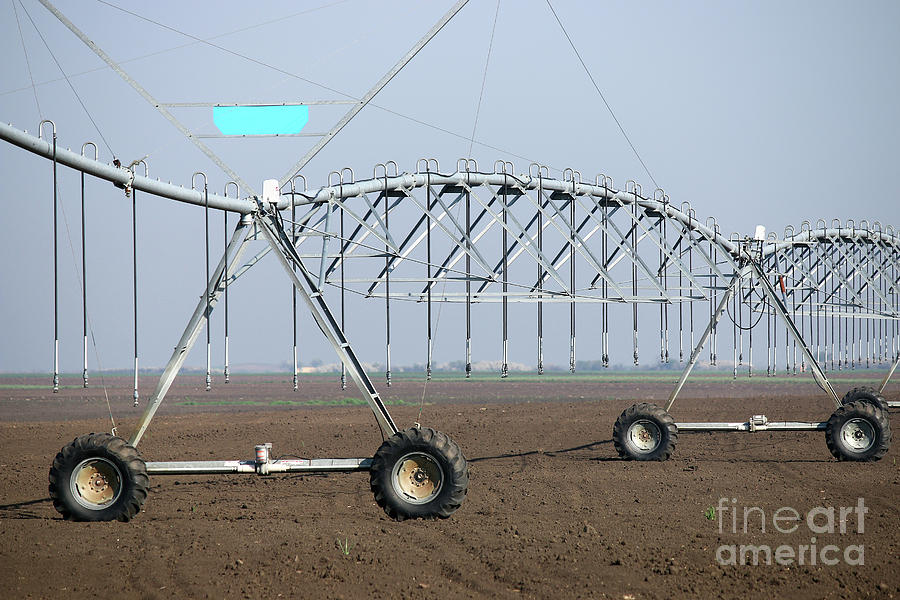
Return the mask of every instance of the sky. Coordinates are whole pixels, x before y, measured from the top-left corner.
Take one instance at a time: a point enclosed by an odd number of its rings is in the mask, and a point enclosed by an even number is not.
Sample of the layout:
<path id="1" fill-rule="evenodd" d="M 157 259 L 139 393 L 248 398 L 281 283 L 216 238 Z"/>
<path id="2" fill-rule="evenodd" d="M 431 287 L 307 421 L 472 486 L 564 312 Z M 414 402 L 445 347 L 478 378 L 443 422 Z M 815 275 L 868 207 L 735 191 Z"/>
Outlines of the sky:
<path id="1" fill-rule="evenodd" d="M 523 173 L 531 161 L 548 165 L 554 177 L 570 166 L 590 178 L 602 171 L 620 187 L 634 179 L 651 191 L 655 181 L 677 205 L 688 200 L 701 217 L 716 216 L 725 233 L 751 234 L 758 223 L 777 233 L 806 219 L 865 219 L 900 225 L 895 177 L 900 135 L 899 4 L 895 2 L 587 2 L 552 0 L 552 5 L 603 95 L 599 95 L 544 0 L 471 1 L 303 171 L 312 188 L 326 184 L 328 173 L 349 166 L 359 179 L 369 177 L 375 164 L 394 159 L 403 171 L 414 171 L 417 158 L 436 157 L 447 172 L 460 156 L 473 156 L 482 167 L 508 159 Z M 450 2 L 364 1 L 153 3 L 60 0 L 56 6 L 161 102 L 263 102 L 337 100 L 361 96 L 449 9 Z M 146 159 L 151 176 L 189 187 L 195 170 L 207 173 L 211 190 L 221 194 L 227 177 L 35 0 L 0 1 L 0 120 L 34 133 L 42 117 L 55 120 L 60 145 L 77 151 L 85 141 L 96 141 L 102 161 Z M 0 372 L 51 372 L 53 352 L 52 187 L 50 162 L 2 142 L 0 146 L 0 193 L 7 207 L 0 247 Z M 202 291 L 204 272 L 204 215 L 201 209 L 142 194 L 138 208 L 139 351 L 143 367 L 163 367 Z M 87 178 L 88 306 L 96 345 L 90 348 L 90 369 L 128 369 L 132 363 L 131 201 L 112 185 Z M 271 258 L 255 267 L 230 291 L 231 364 L 280 365 L 291 361 L 291 285 Z M 80 177 L 76 172 L 60 170 L 60 359 L 63 372 L 81 371 Z M 281 177 L 314 143 L 310 137 L 254 140 L 211 139 L 208 144 L 258 190 L 263 179 Z M 373 326 L 360 304 L 349 318 L 348 336 L 365 362 L 383 361 L 383 326 Z M 395 330 L 393 363 L 404 366 L 424 362 L 423 324 Z M 450 311 L 436 335 L 436 362 L 464 359 L 457 312 Z M 474 360 L 499 360 L 495 314 L 479 311 Z M 549 313 L 548 363 L 568 362 L 568 313 Z M 300 316 L 302 362 L 335 360 L 308 316 Z M 327 131 L 347 107 L 311 106 L 307 131 Z M 172 109 L 195 132 L 214 133 L 211 109 Z M 534 365 L 533 334 L 514 340 L 511 361 Z M 223 323 L 220 309 L 213 317 L 214 368 L 221 368 Z M 582 336 L 579 359 L 599 359 L 595 335 Z M 630 339 L 622 339 L 612 360 L 625 364 L 630 359 Z M 222 214 L 214 214 L 212 245 L 223 246 Z M 193 368 L 206 364 L 202 343 L 186 361 Z M 651 328 L 642 342 L 649 357 L 659 334 Z M 531 312 L 516 314 L 533 328 Z"/>

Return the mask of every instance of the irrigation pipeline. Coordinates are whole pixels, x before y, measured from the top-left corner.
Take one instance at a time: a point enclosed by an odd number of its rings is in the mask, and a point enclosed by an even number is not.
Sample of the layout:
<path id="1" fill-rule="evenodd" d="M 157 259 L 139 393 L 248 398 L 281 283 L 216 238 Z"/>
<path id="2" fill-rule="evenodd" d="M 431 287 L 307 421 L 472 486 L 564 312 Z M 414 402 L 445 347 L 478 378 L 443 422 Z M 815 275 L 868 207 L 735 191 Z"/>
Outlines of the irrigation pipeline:
<path id="1" fill-rule="evenodd" d="M 320 263 L 318 289 L 330 284 L 341 289 L 341 328 L 345 327 L 345 295 L 348 291 L 384 300 L 386 382 L 391 380 L 392 302 L 422 302 L 426 320 L 426 379 L 433 369 L 432 303 L 465 302 L 465 371 L 470 377 L 473 367 L 473 304 L 500 302 L 499 326 L 502 337 L 501 377 L 509 373 L 509 302 L 536 303 L 537 369 L 544 371 L 544 312 L 554 302 L 569 305 L 569 368 L 576 369 L 576 303 L 600 302 L 601 361 L 609 365 L 610 309 L 630 303 L 633 359 L 638 363 L 640 304 L 658 303 L 660 362 L 669 360 L 670 304 L 678 303 L 679 361 L 685 360 L 685 336 L 695 348 L 694 302 L 708 301 L 711 313 L 709 364 L 717 363 L 719 329 L 713 314 L 731 277 L 749 260 L 758 265 L 766 278 L 772 278 L 788 316 L 807 338 L 814 357 L 828 369 L 854 368 L 892 360 L 900 348 L 897 271 L 900 266 L 900 239 L 893 228 L 867 222 L 809 226 L 786 230 L 783 239 L 724 238 L 714 218 L 702 223 L 687 203 L 676 209 L 661 190 L 646 198 L 634 181 L 618 192 L 606 175 L 586 183 L 575 170 L 566 170 L 563 180 L 550 179 L 540 165 L 531 165 L 527 174 L 514 175 L 510 164 L 498 161 L 493 172 L 480 172 L 472 160 L 460 161 L 455 173 L 441 173 L 436 161 L 428 159 L 422 172 L 401 173 L 382 164 L 371 179 L 356 181 L 348 169 L 338 172 L 339 180 L 319 189 L 287 192 L 274 207 L 291 210 L 291 240 L 304 257 Z M 804 353 L 797 359 L 798 341 L 781 332 L 774 299 L 757 293 L 759 282 L 754 277 L 737 282 L 733 299 L 725 306 L 732 320 L 734 375 L 745 360 L 749 375 L 753 373 L 753 343 L 766 346 L 766 374 L 779 374 L 779 350 L 783 357 L 782 372 L 801 372 L 807 367 Z M 209 209 L 233 210 L 243 215 L 255 211 L 259 200 L 235 198 L 178 188 L 58 148 L 42 140 L 0 125 L 0 137 L 67 167 L 138 190 L 204 207 L 207 232 L 207 273 L 209 269 Z M 346 262 L 380 258 L 379 274 L 373 280 L 344 274 Z M 752 329 L 765 316 L 766 334 L 754 340 Z M 341 240 L 338 255 L 327 252 L 330 238 Z M 308 210 L 300 228 L 295 214 L 300 206 Z M 516 263 L 532 263 L 535 269 L 516 269 Z M 298 345 L 294 321 L 294 353 Z M 346 219 L 356 223 L 348 232 Z M 435 294 L 438 281 L 445 287 Z"/>

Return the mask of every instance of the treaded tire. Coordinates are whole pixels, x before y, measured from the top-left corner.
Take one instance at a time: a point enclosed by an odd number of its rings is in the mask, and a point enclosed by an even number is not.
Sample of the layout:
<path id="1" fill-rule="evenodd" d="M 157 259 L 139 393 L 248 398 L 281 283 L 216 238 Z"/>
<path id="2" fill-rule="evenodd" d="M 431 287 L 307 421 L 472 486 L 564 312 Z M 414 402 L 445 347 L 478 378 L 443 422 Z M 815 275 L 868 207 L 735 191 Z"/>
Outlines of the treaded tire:
<path id="1" fill-rule="evenodd" d="M 429 428 L 411 428 L 393 435 L 384 442 L 375 454 L 370 471 L 370 486 L 376 502 L 390 518 L 400 521 L 415 518 L 427 519 L 447 518 L 460 507 L 467 493 L 468 483 L 468 464 L 458 445 L 445 434 Z"/>
<path id="2" fill-rule="evenodd" d="M 842 405 L 846 405 L 856 401 L 861 401 L 868 402 L 878 407 L 887 415 L 889 407 L 885 399 L 874 387 L 868 386 L 861 386 L 852 389 L 846 393 L 841 401 Z"/>
<path id="3" fill-rule="evenodd" d="M 49 473 L 49 493 L 55 509 L 67 520 L 82 521 L 107 521 L 116 520 L 127 522 L 139 512 L 147 496 L 149 483 L 146 467 L 137 450 L 121 438 L 107 433 L 90 433 L 76 438 L 56 455 Z"/>
<path id="4" fill-rule="evenodd" d="M 674 451 L 677 440 L 677 426 L 672 418 L 662 407 L 649 403 L 639 403 L 624 410 L 615 423 L 613 430 L 614 445 L 620 457 L 630 460 L 647 461 L 663 461 L 668 459 Z"/>
<path id="5" fill-rule="evenodd" d="M 827 422 L 825 432 L 826 445 L 833 456 L 839 460 L 848 461 L 868 462 L 880 460 L 889 450 L 892 435 L 889 421 L 885 412 L 870 402 L 863 399 L 838 407 Z"/>

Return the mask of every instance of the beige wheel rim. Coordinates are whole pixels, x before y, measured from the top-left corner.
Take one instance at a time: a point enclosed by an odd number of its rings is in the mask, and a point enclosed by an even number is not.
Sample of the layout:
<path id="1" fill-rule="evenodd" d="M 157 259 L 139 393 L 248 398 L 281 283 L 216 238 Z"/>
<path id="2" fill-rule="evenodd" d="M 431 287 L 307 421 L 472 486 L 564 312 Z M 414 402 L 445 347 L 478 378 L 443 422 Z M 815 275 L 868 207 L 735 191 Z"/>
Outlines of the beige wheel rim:
<path id="1" fill-rule="evenodd" d="M 661 436 L 661 432 L 658 426 L 654 422 L 647 420 L 639 420 L 632 423 L 627 432 L 627 439 L 631 446 L 640 453 L 647 453 L 651 452 L 657 448 L 660 442 Z"/>
<path id="2" fill-rule="evenodd" d="M 444 476 L 440 465 L 429 455 L 417 452 L 407 454 L 397 461 L 393 470 L 392 482 L 395 492 L 406 501 L 413 504 L 424 504 L 430 502 L 439 494 L 442 487 Z"/>
<path id="3" fill-rule="evenodd" d="M 76 466 L 70 478 L 70 489 L 75 500 L 82 506 L 90 510 L 102 510 L 115 502 L 121 494 L 122 482 L 122 474 L 116 465 L 104 458 L 91 458 L 83 461 Z"/>

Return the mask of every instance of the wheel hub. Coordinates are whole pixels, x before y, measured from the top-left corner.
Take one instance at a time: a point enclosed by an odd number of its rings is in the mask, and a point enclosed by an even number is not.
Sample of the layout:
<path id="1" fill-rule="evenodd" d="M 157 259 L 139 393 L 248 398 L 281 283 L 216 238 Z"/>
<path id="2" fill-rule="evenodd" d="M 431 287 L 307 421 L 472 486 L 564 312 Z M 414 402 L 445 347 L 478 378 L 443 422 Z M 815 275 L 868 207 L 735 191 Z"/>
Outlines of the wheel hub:
<path id="1" fill-rule="evenodd" d="M 423 504 L 429 502 L 439 494 L 443 481 L 443 473 L 437 462 L 429 455 L 422 453 L 412 453 L 405 456 L 398 461 L 394 470 L 393 482 L 394 490 L 407 501 L 416 504 Z"/>
<path id="2" fill-rule="evenodd" d="M 845 444 L 854 451 L 859 452 L 864 452 L 873 446 L 875 442 L 875 432 L 873 426 L 867 421 L 863 419 L 851 419 L 845 423 L 841 429 L 841 436 Z"/>
<path id="3" fill-rule="evenodd" d="M 94 493 L 100 494 L 109 487 L 106 478 L 101 473 L 97 472 L 90 478 L 89 485 L 90 490 Z"/>

